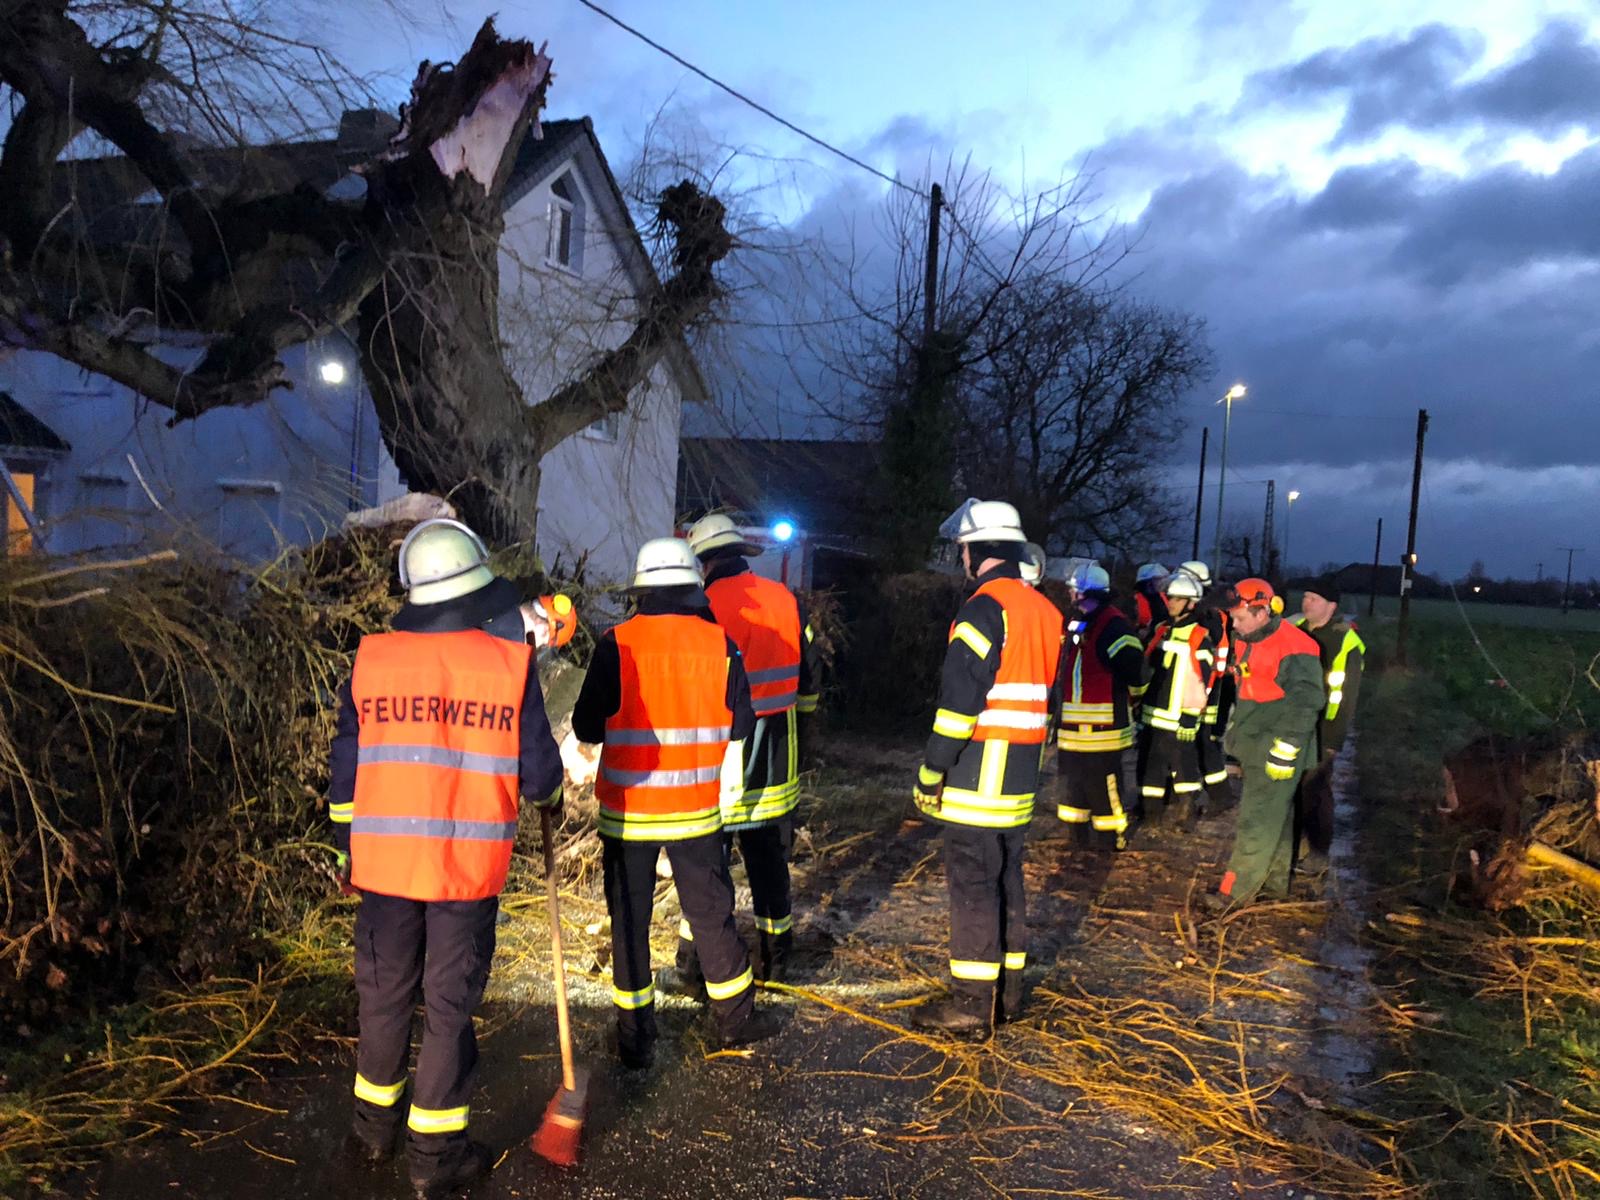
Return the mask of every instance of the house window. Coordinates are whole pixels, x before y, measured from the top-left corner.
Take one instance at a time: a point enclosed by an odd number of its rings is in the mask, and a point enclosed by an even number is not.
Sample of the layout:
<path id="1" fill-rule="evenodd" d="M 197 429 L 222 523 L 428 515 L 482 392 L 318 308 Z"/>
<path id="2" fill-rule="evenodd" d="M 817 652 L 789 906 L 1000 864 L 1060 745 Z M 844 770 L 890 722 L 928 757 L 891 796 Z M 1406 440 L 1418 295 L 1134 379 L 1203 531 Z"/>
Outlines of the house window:
<path id="1" fill-rule="evenodd" d="M 74 517 L 77 525 L 77 547 L 84 550 L 128 544 L 136 534 L 130 509 L 131 486 L 129 481 L 117 475 L 103 472 L 89 472 L 78 475 Z"/>
<path id="2" fill-rule="evenodd" d="M 29 555 L 34 551 L 34 542 L 27 519 L 12 497 L 9 489 L 6 489 L 7 538 L 6 543 L 6 557 Z M 36 510 L 36 472 L 31 468 L 7 463 L 11 476 L 24 502 L 32 510 Z"/>
<path id="3" fill-rule="evenodd" d="M 618 412 L 612 412 L 590 425 L 585 431 L 587 435 L 595 439 L 613 443 L 619 440 L 620 435 L 622 414 Z"/>
<path id="4" fill-rule="evenodd" d="M 277 550 L 282 487 L 278 481 L 262 479 L 224 479 L 218 480 L 222 500 L 218 509 L 217 540 L 220 548 L 241 558 L 258 559 L 269 557 Z"/>
<path id="5" fill-rule="evenodd" d="M 574 272 L 581 271 L 582 253 L 583 201 L 570 175 L 563 175 L 552 183 L 547 211 L 548 223 L 546 262 Z"/>

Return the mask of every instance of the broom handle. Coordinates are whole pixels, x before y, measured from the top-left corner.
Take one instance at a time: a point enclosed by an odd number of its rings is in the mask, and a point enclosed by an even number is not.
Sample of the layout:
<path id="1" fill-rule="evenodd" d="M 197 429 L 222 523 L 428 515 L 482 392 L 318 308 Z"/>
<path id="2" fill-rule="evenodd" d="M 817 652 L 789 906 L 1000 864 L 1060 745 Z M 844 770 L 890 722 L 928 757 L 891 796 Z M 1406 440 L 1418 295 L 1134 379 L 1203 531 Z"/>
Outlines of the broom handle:
<path id="1" fill-rule="evenodd" d="M 572 1047 L 561 935 L 561 928 L 551 812 L 547 807 L 540 807 L 546 885 L 551 924 L 551 940 L 554 963 L 554 978 L 559 1041 L 562 1061 L 563 1086 L 568 1092 L 576 1090 L 576 1082 Z"/>

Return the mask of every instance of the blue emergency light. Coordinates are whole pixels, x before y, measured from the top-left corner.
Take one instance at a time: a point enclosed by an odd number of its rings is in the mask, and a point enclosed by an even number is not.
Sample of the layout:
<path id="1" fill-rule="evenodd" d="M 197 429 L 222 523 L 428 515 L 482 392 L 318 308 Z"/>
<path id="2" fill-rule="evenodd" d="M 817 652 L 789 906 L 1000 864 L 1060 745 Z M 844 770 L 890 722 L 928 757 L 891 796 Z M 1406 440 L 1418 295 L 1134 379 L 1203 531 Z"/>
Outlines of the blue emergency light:
<path id="1" fill-rule="evenodd" d="M 771 534 L 779 543 L 786 543 L 793 539 L 797 529 L 791 520 L 785 519 L 780 519 L 771 526 Z"/>

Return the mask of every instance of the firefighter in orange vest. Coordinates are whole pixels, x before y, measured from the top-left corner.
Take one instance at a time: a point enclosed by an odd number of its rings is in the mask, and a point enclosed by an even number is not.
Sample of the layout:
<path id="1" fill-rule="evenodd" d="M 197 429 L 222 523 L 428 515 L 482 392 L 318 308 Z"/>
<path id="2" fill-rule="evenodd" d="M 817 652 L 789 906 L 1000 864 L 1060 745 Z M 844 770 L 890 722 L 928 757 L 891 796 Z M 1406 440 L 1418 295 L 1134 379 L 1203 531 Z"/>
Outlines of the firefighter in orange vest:
<path id="1" fill-rule="evenodd" d="M 472 1018 L 489 977 L 499 900 L 511 858 L 521 796 L 540 805 L 560 806 L 562 767 L 547 719 L 515 588 L 489 571 L 485 546 L 469 528 L 453 519 L 430 519 L 412 528 L 399 549 L 399 575 L 409 593 L 389 632 L 361 638 L 352 675 L 341 691 L 331 755 L 329 806 L 343 880 L 361 894 L 355 929 L 355 975 L 359 1006 L 355 1113 L 346 1150 L 373 1167 L 390 1157 L 404 1117 L 409 1178 L 419 1197 L 438 1197 L 483 1173 L 491 1160 L 486 1149 L 466 1135 L 477 1053 Z M 404 1106 L 412 1019 L 420 992 L 427 1017 L 408 1108 Z"/>
<path id="2" fill-rule="evenodd" d="M 1237 679 L 1237 701 L 1226 734 L 1226 748 L 1241 764 L 1243 782 L 1235 844 L 1225 873 L 1216 891 L 1205 896 L 1206 905 L 1216 912 L 1250 903 L 1261 893 L 1280 899 L 1288 895 L 1293 854 L 1294 795 L 1303 770 L 1317 761 L 1317 726 L 1325 701 L 1319 645 L 1309 634 L 1282 619 L 1283 603 L 1265 580 L 1250 577 L 1235 586 L 1237 601 L 1231 611 L 1235 647 L 1231 667 Z"/>
<path id="3" fill-rule="evenodd" d="M 723 827 L 730 843 L 736 835 L 749 881 L 760 949 L 760 978 L 782 982 L 786 977 L 794 939 L 789 864 L 793 841 L 793 814 L 799 798 L 800 717 L 814 714 L 818 704 L 818 672 L 814 636 L 803 606 L 788 586 L 753 573 L 746 559 L 761 554 L 760 548 L 747 542 L 729 516 L 711 513 L 690 528 L 688 542 L 704 569 L 706 593 L 714 616 L 741 651 L 756 719 L 754 732 L 725 765 L 722 808 Z M 704 985 L 697 970 L 690 929 L 682 924 L 675 972 L 664 972 L 661 982 L 665 990 L 702 994 Z"/>
<path id="4" fill-rule="evenodd" d="M 1058 818 L 1067 823 L 1080 844 L 1120 850 L 1125 847 L 1130 818 L 1122 800 L 1120 781 L 1123 752 L 1134 744 L 1135 729 L 1129 708 L 1145 691 L 1142 645 L 1123 614 L 1110 603 L 1110 575 L 1095 563 L 1078 565 L 1069 581 L 1074 600 L 1059 674 L 1060 718 L 1057 734 L 1059 788 Z"/>
<path id="5" fill-rule="evenodd" d="M 1031 819 L 1043 754 L 1049 739 L 1063 631 L 1063 616 L 1047 598 L 1021 581 L 1019 564 L 1026 540 L 1015 508 L 1006 502 L 968 500 L 939 530 L 960 545 L 964 568 L 979 584 L 952 624 L 935 719 L 912 796 L 918 810 L 944 825 L 945 861 L 951 908 L 950 959 L 952 998 L 919 1008 L 912 1020 L 920 1027 L 967 1035 L 989 1032 L 994 1022 L 1017 1018 L 1025 1004 L 1026 918 L 1022 863 L 1026 830 Z"/>
<path id="6" fill-rule="evenodd" d="M 665 847 L 684 918 L 689 926 L 723 1047 L 749 1044 L 777 1032 L 775 1017 L 755 1007 L 753 971 L 733 917 L 734 894 L 719 804 L 721 771 L 730 742 L 748 739 L 755 724 L 748 681 L 737 646 L 712 617 L 693 552 L 682 538 L 661 538 L 646 542 L 637 553 L 633 584 L 638 612 L 599 638 L 573 713 L 573 730 L 579 741 L 602 746 L 596 783 L 605 891 L 612 927 L 612 972 L 619 1058 L 631 1070 L 651 1066 L 658 1034 L 649 939 L 658 856 Z"/>

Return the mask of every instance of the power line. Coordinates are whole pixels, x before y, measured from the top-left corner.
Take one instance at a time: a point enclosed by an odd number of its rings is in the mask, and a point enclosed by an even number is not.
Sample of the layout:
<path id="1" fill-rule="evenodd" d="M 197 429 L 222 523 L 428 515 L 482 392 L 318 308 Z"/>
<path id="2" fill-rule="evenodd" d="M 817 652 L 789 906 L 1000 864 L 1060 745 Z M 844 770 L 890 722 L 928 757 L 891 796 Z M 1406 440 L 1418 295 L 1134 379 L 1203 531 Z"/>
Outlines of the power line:
<path id="1" fill-rule="evenodd" d="M 590 0 L 577 0 L 580 4 L 739 101 L 815 145 L 887 183 L 923 200 L 930 199 L 929 194 L 881 170 L 799 126 L 701 68 Z M 1007 279 L 989 260 L 975 236 L 966 229 L 948 206 L 944 206 L 952 225 L 968 242 L 980 263 L 997 284 L 1004 285 Z"/>

